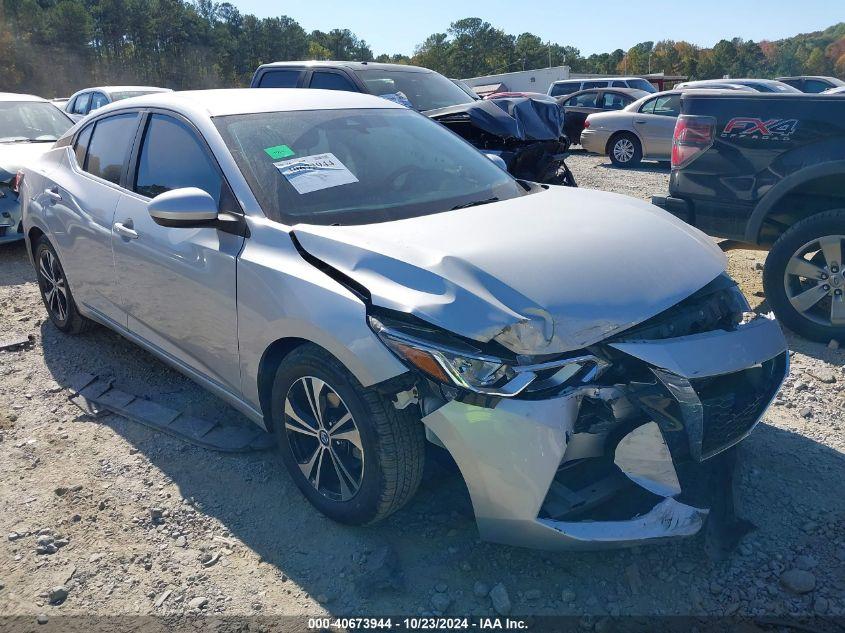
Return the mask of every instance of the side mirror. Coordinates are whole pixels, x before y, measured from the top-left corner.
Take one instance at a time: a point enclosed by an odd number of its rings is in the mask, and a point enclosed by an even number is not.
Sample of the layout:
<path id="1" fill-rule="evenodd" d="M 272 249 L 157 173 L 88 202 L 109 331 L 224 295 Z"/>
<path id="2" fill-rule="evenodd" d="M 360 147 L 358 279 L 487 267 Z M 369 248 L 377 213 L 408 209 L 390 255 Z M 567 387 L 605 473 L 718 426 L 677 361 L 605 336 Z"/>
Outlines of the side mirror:
<path id="1" fill-rule="evenodd" d="M 153 220 L 159 225 L 174 228 L 188 228 L 206 226 L 218 220 L 218 209 L 217 204 L 207 192 L 194 187 L 189 187 L 172 190 L 158 195 L 148 203 L 148 211 Z"/>
<path id="2" fill-rule="evenodd" d="M 483 152 L 486 157 L 503 170 L 508 172 L 507 165 L 504 160 L 500 155 L 493 153 Z"/>

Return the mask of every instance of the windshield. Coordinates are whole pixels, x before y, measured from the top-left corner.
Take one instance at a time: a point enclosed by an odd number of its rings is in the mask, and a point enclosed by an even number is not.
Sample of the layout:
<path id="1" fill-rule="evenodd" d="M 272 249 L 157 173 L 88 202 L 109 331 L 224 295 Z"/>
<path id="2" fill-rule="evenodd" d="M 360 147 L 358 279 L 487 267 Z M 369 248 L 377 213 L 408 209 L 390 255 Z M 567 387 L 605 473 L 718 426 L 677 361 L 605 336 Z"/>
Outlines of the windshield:
<path id="1" fill-rule="evenodd" d="M 415 112 L 405 109 L 351 109 L 261 113 L 215 117 L 214 122 L 259 202 L 268 217 L 290 224 L 365 224 L 431 214 L 477 203 L 507 199 L 526 194 L 526 190 L 506 172 L 443 126 Z"/>
<path id="2" fill-rule="evenodd" d="M 627 83 L 630 88 L 641 90 L 651 93 L 656 93 L 657 89 L 648 81 L 644 79 L 628 79 Z"/>
<path id="3" fill-rule="evenodd" d="M 0 102 L 0 142 L 51 142 L 56 140 L 73 125 L 73 122 L 54 105 L 44 102 L 8 102 Z"/>
<path id="4" fill-rule="evenodd" d="M 469 103 L 475 100 L 462 89 L 450 80 L 438 73 L 430 72 L 383 70 L 375 69 L 355 70 L 358 76 L 365 84 L 371 94 L 381 96 L 402 94 L 415 110 L 422 111 L 431 110 L 461 104 Z"/>

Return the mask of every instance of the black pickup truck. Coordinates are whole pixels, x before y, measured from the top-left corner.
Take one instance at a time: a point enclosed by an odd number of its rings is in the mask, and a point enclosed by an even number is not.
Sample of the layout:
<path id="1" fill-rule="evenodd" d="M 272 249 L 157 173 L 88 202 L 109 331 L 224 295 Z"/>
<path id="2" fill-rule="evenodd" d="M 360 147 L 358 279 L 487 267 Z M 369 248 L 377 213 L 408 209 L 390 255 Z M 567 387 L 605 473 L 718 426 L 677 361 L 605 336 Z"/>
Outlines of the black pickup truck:
<path id="1" fill-rule="evenodd" d="M 761 248 L 769 251 L 763 273 L 764 287 L 768 303 L 784 325 L 807 338 L 826 342 L 835 339 L 845 344 L 845 273 L 842 248 L 845 237 L 845 96 L 831 95 L 743 93 L 730 94 L 705 91 L 688 91 L 682 97 L 681 113 L 674 132 L 669 196 L 655 196 L 652 202 L 713 236 L 727 239 L 723 247 Z"/>

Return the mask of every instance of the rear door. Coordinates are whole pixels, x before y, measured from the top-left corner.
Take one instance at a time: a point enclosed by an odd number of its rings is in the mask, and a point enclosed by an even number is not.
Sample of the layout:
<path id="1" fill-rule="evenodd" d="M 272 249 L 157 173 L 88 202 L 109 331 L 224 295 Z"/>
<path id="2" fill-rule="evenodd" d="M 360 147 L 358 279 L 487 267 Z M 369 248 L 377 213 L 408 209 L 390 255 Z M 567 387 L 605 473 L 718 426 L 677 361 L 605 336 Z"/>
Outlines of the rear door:
<path id="1" fill-rule="evenodd" d="M 355 84 L 346 74 L 338 70 L 330 70 L 316 69 L 311 72 L 309 83 L 309 88 L 316 89 L 337 90 L 355 92 L 361 92 Z"/>
<path id="2" fill-rule="evenodd" d="M 128 316 L 128 327 L 131 332 L 170 357 L 210 378 L 224 389 L 236 395 L 240 393 L 240 374 L 238 360 L 236 294 L 236 259 L 245 238 L 210 227 L 196 228 L 168 228 L 156 224 L 147 211 L 148 202 L 160 193 L 184 187 L 196 187 L 207 192 L 216 200 L 221 211 L 242 213 L 205 140 L 188 121 L 170 113 L 154 112 L 145 116 L 143 133 L 129 169 L 128 190 L 120 198 L 115 216 L 113 237 L 116 277 Z"/>
<path id="3" fill-rule="evenodd" d="M 644 157 L 667 161 L 671 156 L 672 141 L 676 120 L 680 113 L 680 94 L 669 94 L 652 98 L 643 104 L 633 118 L 635 129 L 642 143 Z"/>
<path id="4" fill-rule="evenodd" d="M 44 211 L 70 284 L 76 300 L 103 319 L 111 321 L 122 327 L 126 328 L 126 316 L 114 277 L 114 261 L 112 252 L 111 233 L 115 210 L 121 195 L 120 183 L 128 159 L 129 149 L 138 129 L 139 115 L 135 112 L 102 117 L 84 127 L 77 134 L 69 164 L 64 163 L 48 174 L 53 184 L 44 191 L 45 198 L 50 200 Z"/>
<path id="5" fill-rule="evenodd" d="M 304 68 L 298 67 L 282 67 L 280 68 L 271 68 L 267 69 L 257 78 L 252 87 L 267 88 L 296 88 L 300 86 L 305 73 Z"/>
<path id="6" fill-rule="evenodd" d="M 563 102 L 564 118 L 564 129 L 571 142 L 576 143 L 580 142 L 580 136 L 583 129 L 585 120 L 589 114 L 600 111 L 597 105 L 599 94 L 598 90 L 584 92 L 571 96 Z"/>

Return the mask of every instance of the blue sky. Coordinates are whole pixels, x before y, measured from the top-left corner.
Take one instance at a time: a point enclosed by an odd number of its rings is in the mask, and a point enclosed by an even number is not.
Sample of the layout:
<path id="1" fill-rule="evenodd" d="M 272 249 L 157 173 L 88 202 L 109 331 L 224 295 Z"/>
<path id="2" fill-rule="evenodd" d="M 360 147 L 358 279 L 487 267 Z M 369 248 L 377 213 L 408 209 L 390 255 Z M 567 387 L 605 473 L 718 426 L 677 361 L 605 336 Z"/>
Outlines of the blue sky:
<path id="1" fill-rule="evenodd" d="M 375 53 L 409 53 L 431 33 L 445 31 L 451 22 L 464 17 L 480 17 L 513 35 L 528 31 L 561 44 L 573 44 L 585 55 L 629 47 L 641 41 L 666 39 L 685 40 L 704 46 L 711 46 L 720 39 L 738 36 L 744 39 L 777 39 L 798 33 L 819 30 L 845 19 L 840 0 L 664 0 L 653 2 L 611 0 L 570 2 L 555 0 L 486 0 L 482 2 L 457 2 L 453 0 L 426 0 L 409 3 L 381 0 L 270 2 L 258 0 L 229 0 L 244 13 L 252 13 L 260 17 L 288 15 L 296 19 L 306 30 L 340 28 L 348 28 L 370 44 Z"/>

